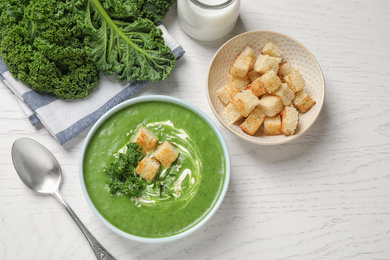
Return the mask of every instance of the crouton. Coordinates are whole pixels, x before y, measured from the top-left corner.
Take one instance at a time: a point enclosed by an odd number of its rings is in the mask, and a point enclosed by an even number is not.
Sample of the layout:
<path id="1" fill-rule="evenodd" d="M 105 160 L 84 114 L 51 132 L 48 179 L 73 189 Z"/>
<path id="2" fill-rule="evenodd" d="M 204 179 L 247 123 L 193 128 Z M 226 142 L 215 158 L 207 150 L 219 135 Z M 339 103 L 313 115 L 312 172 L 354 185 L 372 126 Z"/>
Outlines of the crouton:
<path id="1" fill-rule="evenodd" d="M 169 168 L 173 162 L 177 159 L 179 154 L 177 150 L 173 144 L 167 141 L 164 141 L 161 145 L 160 144 L 154 153 L 153 156 L 162 164 L 164 168 Z"/>
<path id="2" fill-rule="evenodd" d="M 279 48 L 271 42 L 269 42 L 261 49 L 261 53 L 264 55 L 268 55 L 274 57 L 279 57 L 281 56 L 281 52 Z"/>
<path id="3" fill-rule="evenodd" d="M 283 109 L 283 105 L 281 100 L 279 97 L 270 95 L 263 95 L 261 99 L 260 97 L 259 103 L 257 107 L 258 108 L 263 112 L 266 116 L 271 117 L 275 116 L 277 114 Z"/>
<path id="4" fill-rule="evenodd" d="M 282 121 L 281 131 L 287 136 L 292 135 L 294 134 L 298 124 L 298 111 L 293 107 L 285 107 L 281 113 Z"/>
<path id="5" fill-rule="evenodd" d="M 267 92 L 271 94 L 279 88 L 281 84 L 280 78 L 277 75 L 273 70 L 270 70 L 268 71 L 260 77 L 261 81 L 264 83 L 263 85 L 267 91 Z"/>
<path id="6" fill-rule="evenodd" d="M 246 86 L 251 82 L 249 77 L 248 76 L 240 77 L 234 76 L 230 74 L 229 74 L 227 78 L 229 83 L 235 86 L 241 90 L 245 89 Z"/>
<path id="7" fill-rule="evenodd" d="M 302 90 L 305 85 L 305 81 L 303 77 L 299 71 L 297 70 L 295 70 L 289 74 L 285 77 L 284 76 L 284 80 L 288 85 L 295 93 L 301 90 Z"/>
<path id="8" fill-rule="evenodd" d="M 255 54 L 253 50 L 248 46 L 241 52 L 242 55 L 249 56 L 253 58 L 255 58 Z"/>
<path id="9" fill-rule="evenodd" d="M 231 102 L 236 109 L 245 117 L 247 117 L 255 108 L 259 103 L 259 99 L 254 95 L 252 91 L 248 89 L 249 90 L 245 90 L 242 92 L 237 94 L 231 101 Z"/>
<path id="10" fill-rule="evenodd" d="M 247 77 L 248 75 L 250 82 L 248 83 L 250 83 L 254 81 L 262 75 L 262 74 L 253 70 L 252 70 L 248 72 Z"/>
<path id="11" fill-rule="evenodd" d="M 238 121 L 242 119 L 243 117 L 239 111 L 230 103 L 224 108 L 224 114 L 227 120 L 232 124 L 233 124 Z"/>
<path id="12" fill-rule="evenodd" d="M 267 89 L 264 87 L 264 83 L 262 81 L 260 77 L 258 78 L 246 87 L 246 89 L 250 89 L 253 93 L 254 95 L 259 97 L 260 96 L 266 93 L 267 93 Z"/>
<path id="13" fill-rule="evenodd" d="M 231 100 L 234 96 L 240 92 L 240 90 L 233 82 L 229 82 L 224 86 L 216 91 L 216 94 L 224 105 L 227 105 Z"/>
<path id="14" fill-rule="evenodd" d="M 232 66 L 229 71 L 229 74 L 240 77 L 244 77 L 247 74 L 251 67 L 254 58 L 251 56 L 246 55 L 245 51 L 244 49 L 244 53 L 240 53 L 236 58 Z"/>
<path id="15" fill-rule="evenodd" d="M 245 120 L 243 124 L 240 125 L 241 129 L 246 133 L 250 135 L 254 135 L 255 133 L 259 128 L 263 122 L 265 117 L 265 114 L 264 114 L 257 108 L 253 110 Z"/>
<path id="16" fill-rule="evenodd" d="M 284 62 L 279 65 L 278 76 L 282 79 L 294 71 L 294 69 L 292 65 L 287 61 Z"/>
<path id="17" fill-rule="evenodd" d="M 280 97 L 281 101 L 282 101 L 283 105 L 287 106 L 287 105 L 291 104 L 291 103 L 295 96 L 294 92 L 290 89 L 286 83 L 282 83 L 281 85 L 273 94 L 279 97 Z"/>
<path id="18" fill-rule="evenodd" d="M 217 96 L 223 104 L 223 105 L 227 105 L 230 101 L 231 100 L 231 96 L 228 92 L 227 88 L 225 88 L 225 86 L 222 87 L 216 90 L 216 92 L 215 92 Z"/>
<path id="19" fill-rule="evenodd" d="M 264 131 L 265 135 L 269 136 L 272 135 L 280 135 L 282 134 L 281 127 L 281 118 L 280 114 L 278 114 L 272 117 L 265 117 L 264 122 Z"/>
<path id="20" fill-rule="evenodd" d="M 260 73 L 265 73 L 270 70 L 273 70 L 274 72 L 278 72 L 279 66 L 282 60 L 282 58 L 274 57 L 272 57 L 268 55 L 259 55 L 257 58 L 253 67 L 253 70 Z"/>
<path id="21" fill-rule="evenodd" d="M 143 148 L 143 153 L 144 155 L 149 152 L 153 151 L 156 147 L 158 142 L 158 139 L 153 132 L 146 128 L 142 126 L 141 126 L 137 132 L 131 139 L 132 140 L 129 141 L 138 143 L 140 146 L 140 148 Z"/>
<path id="22" fill-rule="evenodd" d="M 244 55 L 251 57 L 252 57 L 252 62 L 249 70 L 252 70 L 253 68 L 253 66 L 256 60 L 256 57 L 254 52 L 248 45 L 241 54 Z"/>
<path id="23" fill-rule="evenodd" d="M 305 113 L 311 109 L 316 103 L 316 101 L 311 98 L 304 90 L 300 90 L 302 91 L 297 92 L 293 101 L 294 105 L 298 108 L 300 112 Z"/>
<path id="24" fill-rule="evenodd" d="M 135 173 L 139 175 L 144 179 L 149 182 L 150 182 L 154 179 L 158 172 L 160 167 L 160 164 L 158 160 L 147 156 L 143 158 L 138 165 L 135 171 Z"/>

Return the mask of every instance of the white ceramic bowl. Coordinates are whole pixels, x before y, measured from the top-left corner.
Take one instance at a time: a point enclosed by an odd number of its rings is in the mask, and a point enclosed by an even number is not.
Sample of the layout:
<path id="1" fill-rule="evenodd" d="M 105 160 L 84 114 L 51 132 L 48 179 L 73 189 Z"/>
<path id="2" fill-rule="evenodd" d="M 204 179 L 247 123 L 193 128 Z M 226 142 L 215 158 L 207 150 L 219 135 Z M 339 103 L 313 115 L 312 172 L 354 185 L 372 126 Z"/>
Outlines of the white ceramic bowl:
<path id="1" fill-rule="evenodd" d="M 273 145 L 286 143 L 296 139 L 305 133 L 313 124 L 319 115 L 323 106 L 325 94 L 325 85 L 323 75 L 320 66 L 314 57 L 307 48 L 291 37 L 279 33 L 268 31 L 251 31 L 239 35 L 229 40 L 217 51 L 210 64 L 207 80 L 206 88 L 208 100 L 213 112 L 219 121 L 230 131 L 239 137 L 249 142 L 262 145 Z M 299 113 L 299 123 L 294 135 L 288 136 L 283 135 L 271 136 L 266 136 L 261 129 L 253 136 L 248 135 L 243 132 L 238 124 L 230 124 L 225 117 L 223 113 L 224 106 L 217 96 L 215 92 L 227 83 L 227 76 L 235 58 L 244 48 L 248 46 L 252 48 L 256 55 L 260 54 L 262 47 L 269 42 L 272 42 L 281 49 L 283 61 L 288 61 L 302 74 L 306 81 L 306 86 L 303 88 L 316 103 L 306 114 Z"/>
<path id="2" fill-rule="evenodd" d="M 139 97 L 128 100 L 116 106 L 103 115 L 92 127 L 87 136 L 82 147 L 79 168 L 81 186 L 86 199 L 89 205 L 98 218 L 108 227 L 113 231 L 123 237 L 140 242 L 152 243 L 155 242 L 167 242 L 182 238 L 192 233 L 197 230 L 207 222 L 215 213 L 223 201 L 229 185 L 230 175 L 230 160 L 227 146 L 222 135 L 217 127 L 209 117 L 203 112 L 188 102 L 176 98 L 165 96 L 142 96 L 144 97 Z M 92 138 L 99 127 L 109 118 L 115 113 L 120 110 L 138 103 L 148 101 L 163 101 L 179 105 L 192 111 L 199 115 L 212 129 L 216 134 L 219 141 L 222 147 L 226 170 L 222 187 L 214 204 L 204 217 L 191 227 L 184 231 L 175 235 L 164 237 L 152 238 L 137 236 L 127 233 L 119 229 L 106 220 L 97 209 L 91 200 L 86 187 L 84 180 L 83 167 L 86 150 Z"/>

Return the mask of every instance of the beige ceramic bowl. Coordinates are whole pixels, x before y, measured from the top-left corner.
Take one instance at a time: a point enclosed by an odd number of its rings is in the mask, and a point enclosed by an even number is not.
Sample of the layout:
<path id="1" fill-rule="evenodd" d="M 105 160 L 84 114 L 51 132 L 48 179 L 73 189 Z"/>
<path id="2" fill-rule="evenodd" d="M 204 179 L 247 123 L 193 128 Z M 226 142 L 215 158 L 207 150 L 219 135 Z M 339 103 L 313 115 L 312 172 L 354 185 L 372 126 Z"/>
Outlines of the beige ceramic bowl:
<path id="1" fill-rule="evenodd" d="M 264 145 L 271 145 L 282 144 L 296 139 L 308 130 L 317 118 L 323 106 L 325 93 L 325 86 L 322 72 L 318 63 L 312 54 L 301 44 L 292 38 L 288 36 L 278 33 L 269 31 L 251 31 L 239 35 L 226 42 L 216 53 L 211 62 L 208 75 L 206 89 L 209 103 L 215 115 L 218 119 L 226 128 L 239 137 L 249 142 Z M 304 89 L 312 99 L 316 100 L 316 104 L 305 114 L 299 113 L 299 123 L 294 135 L 288 136 L 283 135 L 271 136 L 266 136 L 263 130 L 263 126 L 252 136 L 245 134 L 239 126 L 239 122 L 235 124 L 230 124 L 225 117 L 223 112 L 224 106 L 215 93 L 217 89 L 223 86 L 227 83 L 227 76 L 235 58 L 244 48 L 248 46 L 252 48 L 256 55 L 260 54 L 261 48 L 269 42 L 272 42 L 281 49 L 283 61 L 287 61 L 291 63 L 295 69 L 299 69 L 306 82 Z"/>

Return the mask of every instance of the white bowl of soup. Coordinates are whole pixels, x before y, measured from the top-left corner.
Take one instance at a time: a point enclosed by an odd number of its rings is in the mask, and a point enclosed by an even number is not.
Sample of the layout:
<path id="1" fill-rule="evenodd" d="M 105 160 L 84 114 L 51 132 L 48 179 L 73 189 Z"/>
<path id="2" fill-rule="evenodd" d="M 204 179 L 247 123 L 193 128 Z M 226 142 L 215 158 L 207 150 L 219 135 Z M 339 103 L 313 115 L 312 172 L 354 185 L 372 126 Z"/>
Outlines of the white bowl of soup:
<path id="1" fill-rule="evenodd" d="M 222 135 L 217 127 L 206 114 L 191 104 L 180 99 L 166 96 L 144 96 L 128 100 L 111 109 L 96 122 L 88 134 L 82 148 L 79 169 L 82 189 L 89 206 L 101 221 L 116 233 L 126 238 L 142 242 L 168 242 L 187 236 L 205 224 L 219 208 L 227 191 L 230 177 L 230 161 L 227 147 Z M 121 167 L 120 157 L 134 152 L 140 156 L 128 156 L 151 162 L 155 165 L 161 161 L 160 167 L 142 167 L 140 162 L 132 168 L 131 164 Z M 147 149 L 143 142 L 139 142 L 140 129 L 147 129 L 152 136 L 157 139 L 155 149 Z M 163 144 L 169 144 L 176 153 L 168 164 L 163 162 L 158 155 Z M 145 180 L 143 173 L 139 171 L 140 168 L 150 170 L 153 177 Z M 128 178 L 122 172 L 118 175 L 115 167 L 119 167 L 119 172 L 127 168 Z M 133 187 L 137 188 L 135 196 Z M 129 181 L 135 181 L 136 185 Z"/>

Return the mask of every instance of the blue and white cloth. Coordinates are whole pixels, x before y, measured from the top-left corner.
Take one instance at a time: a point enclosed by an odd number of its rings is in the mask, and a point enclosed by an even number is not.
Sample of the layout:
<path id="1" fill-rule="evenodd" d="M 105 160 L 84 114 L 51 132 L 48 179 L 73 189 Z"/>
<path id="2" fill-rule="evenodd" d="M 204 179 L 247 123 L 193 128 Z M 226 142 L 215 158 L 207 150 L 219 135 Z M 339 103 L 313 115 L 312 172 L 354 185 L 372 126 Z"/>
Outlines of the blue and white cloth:
<path id="1" fill-rule="evenodd" d="M 28 117 L 32 125 L 43 124 L 46 129 L 62 144 L 67 142 L 97 121 L 103 114 L 116 105 L 127 99 L 134 93 L 147 83 L 146 81 L 142 82 L 118 82 L 115 77 L 100 76 L 100 81 L 94 92 L 84 99 L 80 100 L 61 100 L 47 94 L 38 93 L 14 78 L 10 73 L 6 65 L 0 55 L 0 78 L 11 90 L 17 97 L 22 108 Z M 170 47 L 177 60 L 184 54 L 184 49 L 179 45 L 167 31 L 163 25 L 160 25 L 164 35 L 165 44 Z"/>

